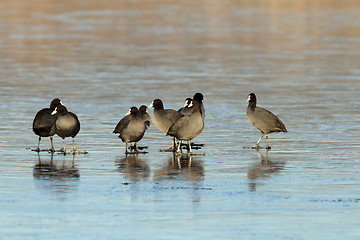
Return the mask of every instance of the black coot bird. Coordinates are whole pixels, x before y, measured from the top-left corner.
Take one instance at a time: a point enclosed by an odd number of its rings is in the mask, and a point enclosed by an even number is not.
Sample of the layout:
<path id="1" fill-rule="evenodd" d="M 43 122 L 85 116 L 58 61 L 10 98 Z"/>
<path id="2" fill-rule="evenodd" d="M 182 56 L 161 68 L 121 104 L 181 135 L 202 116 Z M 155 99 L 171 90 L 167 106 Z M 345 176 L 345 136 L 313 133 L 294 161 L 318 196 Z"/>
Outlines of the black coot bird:
<path id="1" fill-rule="evenodd" d="M 191 144 L 191 140 L 199 135 L 202 131 L 204 127 L 204 119 L 202 113 L 203 104 L 202 102 L 204 98 L 201 93 L 196 93 L 193 98 L 192 102 L 189 106 L 192 110 L 191 114 L 183 116 L 174 123 L 168 130 L 167 135 L 169 135 L 177 138 L 179 141 L 177 149 L 177 153 L 181 151 L 181 142 L 184 140 L 188 141 L 188 145 L 189 153 L 192 153 Z"/>
<path id="2" fill-rule="evenodd" d="M 53 136 L 55 133 L 55 124 L 57 117 L 50 114 L 55 110 L 55 108 L 58 106 L 62 104 L 60 99 L 56 98 L 51 101 L 50 108 L 45 108 L 39 111 L 36 115 L 33 121 L 33 130 L 35 134 L 39 136 L 38 145 L 38 149 L 37 147 L 36 151 L 40 151 L 40 145 L 41 137 L 50 137 L 51 146 L 50 151 L 53 152 L 55 151 L 53 143 Z"/>
<path id="3" fill-rule="evenodd" d="M 143 105 L 139 107 L 139 113 L 141 118 L 144 122 L 146 127 L 146 131 L 150 126 L 151 122 L 149 112 L 147 106 Z"/>
<path id="4" fill-rule="evenodd" d="M 155 125 L 161 132 L 166 133 L 167 133 L 170 127 L 171 126 L 179 119 L 184 116 L 184 115 L 175 110 L 171 109 L 164 109 L 163 102 L 159 99 L 155 99 L 148 108 L 152 107 L 154 108 L 153 115 L 153 121 Z M 175 151 L 175 138 L 176 137 L 172 136 L 172 147 L 171 151 Z"/>
<path id="5" fill-rule="evenodd" d="M 187 98 L 185 101 L 184 106 L 177 111 L 183 114 L 183 115 L 187 115 L 191 114 L 192 110 L 192 100 L 191 98 Z M 203 120 L 205 117 L 205 109 L 203 104 L 201 101 L 200 108 L 201 113 Z"/>
<path id="6" fill-rule="evenodd" d="M 64 147 L 63 148 L 64 154 L 66 154 L 65 142 L 65 138 L 68 137 L 72 137 L 73 149 L 73 154 L 76 154 L 75 141 L 75 137 L 78 133 L 80 130 L 80 123 L 77 116 L 73 113 L 68 111 L 66 107 L 62 105 L 56 107 L 52 114 L 57 116 L 57 119 L 55 125 L 56 130 L 56 134 L 62 138 Z"/>
<path id="7" fill-rule="evenodd" d="M 135 152 L 138 153 L 137 142 L 141 140 L 148 126 L 147 120 L 146 122 L 141 116 L 139 110 L 135 107 L 131 107 L 129 111 L 126 115 L 126 116 L 121 119 L 115 128 L 113 132 L 114 133 L 120 133 L 119 137 L 122 141 L 126 143 L 126 149 L 125 154 L 128 154 L 128 143 L 134 142 L 135 144 Z"/>
<path id="8" fill-rule="evenodd" d="M 191 114 L 192 110 L 192 109 L 193 108 L 189 107 L 192 102 L 192 99 L 190 98 L 186 98 L 185 102 L 183 107 L 178 110 L 178 112 L 184 114 L 182 115 L 187 115 Z"/>
<path id="9" fill-rule="evenodd" d="M 258 149 L 259 147 L 260 149 L 259 144 L 265 134 L 266 138 L 266 148 L 269 149 L 270 147 L 268 144 L 268 135 L 269 133 L 278 132 L 287 132 L 287 130 L 283 122 L 276 116 L 271 112 L 263 108 L 259 107 L 256 106 L 256 95 L 253 93 L 249 93 L 247 101 L 248 101 L 247 114 L 249 120 L 254 126 L 255 127 L 261 131 L 261 137 L 253 147 L 254 148 Z"/>

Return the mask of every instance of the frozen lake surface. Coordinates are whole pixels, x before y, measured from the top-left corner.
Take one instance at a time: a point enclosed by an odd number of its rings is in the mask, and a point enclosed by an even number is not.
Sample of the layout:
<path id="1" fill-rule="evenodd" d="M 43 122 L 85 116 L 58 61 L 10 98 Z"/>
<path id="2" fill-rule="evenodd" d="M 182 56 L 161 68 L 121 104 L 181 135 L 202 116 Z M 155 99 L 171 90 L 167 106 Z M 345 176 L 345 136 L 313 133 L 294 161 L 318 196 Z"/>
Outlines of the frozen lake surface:
<path id="1" fill-rule="evenodd" d="M 360 158 L 359 145 L 360 119 L 360 51 L 360 4 L 356 1 L 270 1 L 224 1 L 210 0 L 173 2 L 161 0 L 129 1 L 24 1 L 0 1 L 0 54 L 0 157 L 0 239 L 293 239 L 360 239 Z M 169 147 L 171 141 L 152 124 L 139 145 L 148 147 L 148 155 L 124 156 L 124 144 L 111 132 L 131 106 L 149 105 L 154 98 L 162 98 L 166 108 L 177 109 L 196 92 L 204 93 L 206 114 L 204 130 L 193 142 L 206 144 L 200 151 L 206 155 L 180 159 L 159 149 Z M 54 97 L 59 97 L 69 110 L 77 114 L 81 122 L 81 130 L 76 138 L 78 150 L 88 151 L 87 155 L 66 156 L 44 152 L 39 154 L 30 150 L 37 147 L 37 137 L 32 131 L 32 121 L 37 111 L 48 106 Z M 270 110 L 281 118 L 289 132 L 270 135 L 271 151 L 243 149 L 256 143 L 261 133 L 249 124 L 246 116 L 247 96 L 251 91 L 257 93 L 258 105 Z M 58 150 L 63 144 L 58 136 L 53 139 Z M 43 138 L 42 148 L 50 147 L 49 139 Z"/>

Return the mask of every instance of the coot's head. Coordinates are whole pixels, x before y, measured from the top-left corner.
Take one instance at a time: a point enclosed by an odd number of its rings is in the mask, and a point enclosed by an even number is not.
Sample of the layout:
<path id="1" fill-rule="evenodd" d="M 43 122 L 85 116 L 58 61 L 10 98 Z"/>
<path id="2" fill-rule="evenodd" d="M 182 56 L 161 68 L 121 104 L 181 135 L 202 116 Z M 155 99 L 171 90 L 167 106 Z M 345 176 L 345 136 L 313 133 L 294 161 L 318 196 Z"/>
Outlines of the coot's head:
<path id="1" fill-rule="evenodd" d="M 56 98 L 52 100 L 50 105 L 50 109 L 54 110 L 57 106 L 62 105 L 63 105 L 60 99 L 58 98 Z"/>
<path id="2" fill-rule="evenodd" d="M 68 113 L 68 111 L 66 107 L 62 105 L 58 105 L 60 106 L 57 106 L 51 114 L 52 115 L 58 114 L 59 115 L 64 115 Z"/>
<path id="3" fill-rule="evenodd" d="M 186 99 L 184 103 L 184 107 L 189 107 L 190 103 L 191 105 L 192 99 L 190 98 L 186 98 Z"/>
<path id="4" fill-rule="evenodd" d="M 203 94 L 199 93 L 196 93 L 193 98 L 194 101 L 203 101 L 204 99 Z"/>
<path id="5" fill-rule="evenodd" d="M 140 105 L 139 112 L 142 114 L 149 113 L 148 110 L 147 106 L 143 105 L 141 107 Z"/>
<path id="6" fill-rule="evenodd" d="M 129 114 L 134 115 L 135 115 L 139 112 L 138 111 L 137 107 L 134 106 L 130 108 L 126 115 L 131 115 Z"/>
<path id="7" fill-rule="evenodd" d="M 247 101 L 249 103 L 255 103 L 256 105 L 256 95 L 254 93 L 250 93 L 248 96 Z"/>
<path id="8" fill-rule="evenodd" d="M 149 106 L 149 108 L 153 107 L 155 109 L 163 109 L 163 102 L 159 99 L 155 99 Z"/>

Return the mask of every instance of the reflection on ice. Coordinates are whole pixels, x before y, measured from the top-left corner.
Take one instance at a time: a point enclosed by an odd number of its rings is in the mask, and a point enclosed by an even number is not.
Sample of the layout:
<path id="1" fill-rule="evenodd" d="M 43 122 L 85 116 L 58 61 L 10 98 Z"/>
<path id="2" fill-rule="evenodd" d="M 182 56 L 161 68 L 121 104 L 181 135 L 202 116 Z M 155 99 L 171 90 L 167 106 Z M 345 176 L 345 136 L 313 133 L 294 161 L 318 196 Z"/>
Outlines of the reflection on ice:
<path id="1" fill-rule="evenodd" d="M 75 155 L 72 155 L 72 160 L 70 161 L 64 157 L 63 156 L 61 161 L 54 161 L 54 154 L 52 153 L 49 160 L 48 161 L 43 159 L 42 160 L 39 153 L 38 156 L 38 162 L 35 164 L 33 174 L 34 178 L 39 179 L 50 179 L 54 178 L 58 179 L 79 178 L 80 176 L 78 169 L 75 168 Z"/>
<path id="2" fill-rule="evenodd" d="M 71 159 L 66 159 L 70 157 L 68 157 L 63 155 L 59 156 L 62 159 L 54 159 L 54 154 L 47 155 L 48 159 L 38 153 L 38 157 L 37 162 L 34 166 L 33 171 L 33 176 L 34 180 L 42 180 L 41 182 L 37 181 L 35 183 L 45 189 L 55 192 L 59 193 L 63 192 L 64 193 L 68 192 L 74 188 L 74 181 L 80 178 L 79 170 L 75 166 L 75 155 L 72 155 Z"/>
<path id="3" fill-rule="evenodd" d="M 157 170 L 154 174 L 154 178 L 156 181 L 168 179 L 172 179 L 177 178 L 190 181 L 203 181 L 204 175 L 204 169 L 201 161 L 197 160 L 194 160 L 192 155 L 184 154 L 178 154 L 172 153 L 171 157 L 167 163 L 167 165 Z"/>
<path id="4" fill-rule="evenodd" d="M 125 178 L 127 178 L 133 182 L 137 182 L 142 180 L 143 179 L 145 180 L 149 178 L 150 174 L 150 168 L 148 164 L 140 159 L 137 154 L 128 154 L 130 155 L 125 155 L 125 157 L 119 158 L 116 160 L 116 166 L 118 167 L 118 171 L 125 174 Z"/>
<path id="5" fill-rule="evenodd" d="M 269 160 L 269 151 L 270 150 L 266 149 L 265 153 L 265 157 L 259 150 L 255 150 L 257 154 L 260 159 L 260 162 L 257 162 L 249 166 L 247 176 L 249 180 L 248 184 L 249 186 L 249 191 L 256 191 L 257 184 L 258 184 L 257 180 L 259 179 L 268 178 L 272 176 L 274 174 L 282 170 L 285 166 L 285 162 L 278 162 L 271 160 Z"/>

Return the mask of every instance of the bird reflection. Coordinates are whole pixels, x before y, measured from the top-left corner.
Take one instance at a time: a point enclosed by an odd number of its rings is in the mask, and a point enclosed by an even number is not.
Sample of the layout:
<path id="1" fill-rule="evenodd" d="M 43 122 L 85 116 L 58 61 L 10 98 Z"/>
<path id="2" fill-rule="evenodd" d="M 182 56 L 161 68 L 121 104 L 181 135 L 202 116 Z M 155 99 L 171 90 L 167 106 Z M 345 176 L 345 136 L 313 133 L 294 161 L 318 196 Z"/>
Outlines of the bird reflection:
<path id="1" fill-rule="evenodd" d="M 116 160 L 116 164 L 118 168 L 119 172 L 124 173 L 126 178 L 127 178 L 133 182 L 137 182 L 143 179 L 147 179 L 150 175 L 150 168 L 147 163 L 146 163 L 139 158 L 137 154 L 130 154 Z"/>
<path id="2" fill-rule="evenodd" d="M 252 165 L 248 168 L 248 172 L 247 176 L 250 181 L 249 182 L 249 191 L 256 191 L 257 184 L 258 184 L 256 180 L 258 179 L 269 178 L 274 174 L 284 169 L 285 163 L 286 162 L 277 162 L 269 160 L 269 151 L 270 150 L 266 149 L 265 156 L 257 149 L 258 150 L 255 150 L 259 158 L 260 158 L 260 162 L 258 162 Z"/>
<path id="3" fill-rule="evenodd" d="M 79 170 L 75 168 L 75 155 L 72 155 L 72 160 L 70 161 L 66 160 L 66 159 L 63 155 L 61 161 L 54 161 L 54 153 L 51 153 L 49 161 L 43 160 L 41 158 L 39 153 L 38 156 L 38 161 L 35 165 L 34 167 L 33 174 L 34 178 L 39 179 L 45 179 L 56 178 L 61 179 L 74 178 L 78 178 L 80 177 Z"/>
<path id="4" fill-rule="evenodd" d="M 40 185 L 44 188 L 49 188 L 56 192 L 67 192 L 74 188 L 74 183 L 73 185 L 74 180 L 78 180 L 80 176 L 79 171 L 75 166 L 75 155 L 72 155 L 71 160 L 67 159 L 64 155 L 58 156 L 62 159 L 54 159 L 54 153 L 51 153 L 50 157 L 46 159 L 38 153 L 38 158 L 36 163 L 33 169 L 33 176 L 34 180 L 46 180 L 49 184 L 42 182 Z"/>
<path id="5" fill-rule="evenodd" d="M 155 181 L 172 179 L 176 178 L 180 178 L 184 180 L 193 181 L 203 181 L 204 175 L 204 169 L 201 161 L 194 160 L 192 155 L 184 154 L 177 154 L 173 153 L 166 166 L 161 168 L 154 173 L 154 177 Z"/>

